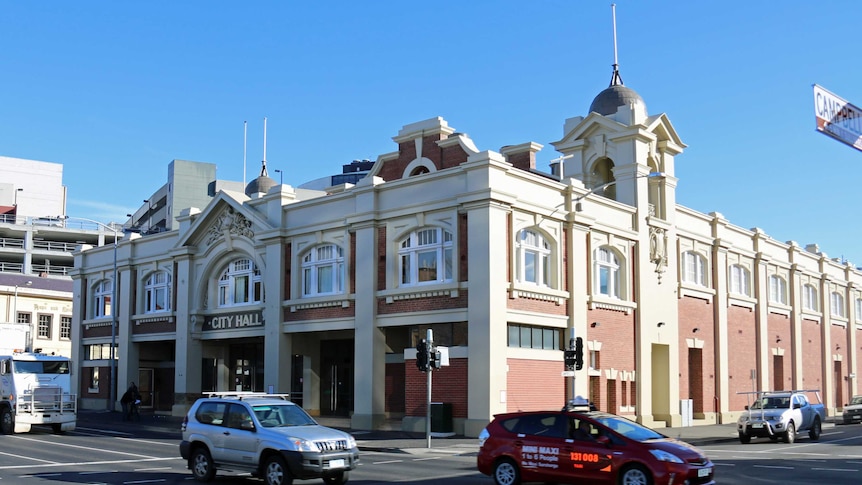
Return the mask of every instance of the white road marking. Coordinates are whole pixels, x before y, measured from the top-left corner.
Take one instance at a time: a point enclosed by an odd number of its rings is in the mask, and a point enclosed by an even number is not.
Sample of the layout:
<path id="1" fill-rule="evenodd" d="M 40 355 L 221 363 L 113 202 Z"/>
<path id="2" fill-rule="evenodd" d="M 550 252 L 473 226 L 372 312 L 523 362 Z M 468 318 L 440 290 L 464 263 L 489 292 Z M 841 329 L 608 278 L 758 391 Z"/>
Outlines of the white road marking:
<path id="1" fill-rule="evenodd" d="M 37 461 L 45 463 L 58 463 L 56 462 L 39 459 L 27 456 L 12 454 L 13 453 L 0 452 L 0 455 L 8 456 L 18 458 L 30 460 Z"/>
<path id="2" fill-rule="evenodd" d="M 18 436 L 14 436 L 14 438 L 21 440 L 37 442 L 38 443 L 49 443 L 55 446 L 61 446 L 80 449 L 86 450 L 90 452 L 94 450 L 92 447 L 75 445 L 67 443 L 53 442 L 46 442 L 46 441 Z M 155 458 L 151 456 L 117 451 L 101 448 L 99 451 L 121 455 L 137 457 L 146 459 Z"/>
<path id="3" fill-rule="evenodd" d="M 169 457 L 167 458 L 156 458 L 134 459 L 123 460 L 101 461 L 81 462 L 59 463 L 55 463 L 40 465 L 22 465 L 0 466 L 0 470 L 30 468 L 34 468 L 66 466 L 75 466 L 96 465 L 113 464 L 136 463 L 143 461 L 158 461 L 183 460 L 179 457 Z"/>

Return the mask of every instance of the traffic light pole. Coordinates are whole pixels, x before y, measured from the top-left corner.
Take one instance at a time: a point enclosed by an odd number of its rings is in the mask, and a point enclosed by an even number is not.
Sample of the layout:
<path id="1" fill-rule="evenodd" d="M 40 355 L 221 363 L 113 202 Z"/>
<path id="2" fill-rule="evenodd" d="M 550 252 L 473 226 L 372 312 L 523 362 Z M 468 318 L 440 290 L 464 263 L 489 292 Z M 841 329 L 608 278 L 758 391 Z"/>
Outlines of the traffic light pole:
<path id="1" fill-rule="evenodd" d="M 433 347 L 433 333 L 431 329 L 427 329 L 426 342 L 427 342 L 426 351 L 428 353 L 427 358 L 427 362 L 429 363 L 427 373 L 427 392 L 426 427 L 426 446 L 429 450 L 431 447 L 431 411 L 432 389 L 432 379 L 433 367 L 431 364 L 430 354 Z"/>
<path id="2" fill-rule="evenodd" d="M 575 330 L 573 327 L 571 330 L 571 337 L 569 341 L 569 351 L 575 351 L 575 340 L 576 342 Z M 576 394 L 575 381 L 576 377 L 573 372 L 571 379 L 571 398 L 573 402 L 576 398 Z"/>

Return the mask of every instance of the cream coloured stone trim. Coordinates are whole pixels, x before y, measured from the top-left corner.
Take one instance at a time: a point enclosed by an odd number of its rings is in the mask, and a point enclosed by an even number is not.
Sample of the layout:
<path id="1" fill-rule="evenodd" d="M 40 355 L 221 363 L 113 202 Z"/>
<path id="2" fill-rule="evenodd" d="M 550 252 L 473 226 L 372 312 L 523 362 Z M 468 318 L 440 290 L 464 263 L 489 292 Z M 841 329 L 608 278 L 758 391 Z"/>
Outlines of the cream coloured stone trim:
<path id="1" fill-rule="evenodd" d="M 600 296 L 591 296 L 588 301 L 589 309 L 606 309 L 614 311 L 620 311 L 629 314 L 638 307 L 636 303 L 622 300 L 612 299 L 607 299 Z"/>

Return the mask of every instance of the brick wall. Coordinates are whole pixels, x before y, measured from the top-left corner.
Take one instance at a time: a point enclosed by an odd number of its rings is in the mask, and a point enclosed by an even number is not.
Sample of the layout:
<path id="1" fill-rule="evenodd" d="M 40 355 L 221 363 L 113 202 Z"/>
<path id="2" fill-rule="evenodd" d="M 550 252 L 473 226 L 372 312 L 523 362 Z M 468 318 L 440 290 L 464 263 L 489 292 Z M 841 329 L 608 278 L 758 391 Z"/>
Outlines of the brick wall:
<path id="1" fill-rule="evenodd" d="M 284 273 L 282 276 L 284 283 L 283 294 L 282 298 L 285 300 L 291 299 L 292 267 L 292 261 L 291 257 L 292 253 L 292 244 L 289 243 L 284 246 L 283 262 L 284 260 Z"/>
<path id="2" fill-rule="evenodd" d="M 176 332 L 176 326 L 173 320 L 173 317 L 167 318 L 161 321 L 141 323 L 139 324 L 133 323 L 131 327 L 133 334 L 167 333 L 172 333 Z"/>
<path id="3" fill-rule="evenodd" d="M 741 411 L 748 404 L 750 396 L 737 394 L 739 392 L 753 391 L 751 376 L 751 370 L 756 368 L 756 350 L 755 315 L 752 309 L 732 305 L 728 309 L 727 317 L 728 321 L 728 340 L 729 356 L 728 369 L 729 409 L 733 411 Z"/>
<path id="4" fill-rule="evenodd" d="M 567 315 L 567 306 L 564 301 L 563 304 L 558 304 L 554 302 L 547 301 L 521 297 L 523 298 L 511 298 L 507 299 L 507 308 L 514 310 L 519 310 L 540 313 L 558 315 Z"/>
<path id="5" fill-rule="evenodd" d="M 405 363 L 388 363 L 385 367 L 385 412 L 390 413 L 404 413 L 405 409 L 405 375 L 406 367 Z M 409 363 L 415 363 L 412 359 Z"/>
<path id="6" fill-rule="evenodd" d="M 802 329 L 802 378 L 801 387 L 805 389 L 820 389 L 822 392 L 822 384 L 821 344 L 822 340 L 820 333 L 820 325 L 818 321 L 807 319 L 803 319 L 801 323 Z"/>
<path id="7" fill-rule="evenodd" d="M 449 309 L 462 308 L 466 308 L 468 292 L 465 290 L 459 290 L 457 298 L 446 295 L 436 296 L 424 298 L 414 298 L 402 300 L 396 300 L 388 304 L 385 298 L 378 298 L 377 304 L 378 314 L 408 313 Z M 420 287 L 416 289 L 420 292 Z"/>
<path id="8" fill-rule="evenodd" d="M 453 146 L 443 149 L 436 142 L 448 138 L 446 134 L 440 133 L 423 137 L 422 150 L 421 156 L 430 160 L 438 170 L 455 167 L 466 161 L 467 155 L 460 146 Z M 397 159 L 388 161 L 383 165 L 378 175 L 386 181 L 397 180 L 401 178 L 408 164 L 417 158 L 414 141 L 410 140 L 399 144 L 399 155 Z"/>
<path id="9" fill-rule="evenodd" d="M 316 308 L 299 309 L 292 313 L 288 308 L 283 311 L 285 322 L 291 322 L 311 320 L 339 318 L 349 318 L 355 316 L 355 304 L 346 308 L 339 306 Z"/>
<path id="10" fill-rule="evenodd" d="M 793 388 L 792 377 L 791 328 L 789 316 L 782 315 L 773 313 L 769 313 L 767 317 L 767 333 L 764 338 L 769 350 L 768 360 L 769 364 L 769 374 L 768 379 L 770 390 L 789 390 Z M 782 368 L 777 373 L 782 375 L 781 384 L 780 388 L 776 388 L 776 375 L 775 362 L 773 349 L 780 348 L 784 349 L 784 354 L 781 360 Z"/>
<path id="11" fill-rule="evenodd" d="M 508 366 L 507 381 L 507 412 L 556 409 L 562 408 L 566 400 L 565 378 L 560 375 L 563 365 L 561 361 L 546 361 L 509 358 L 507 362 Z"/>
<path id="12" fill-rule="evenodd" d="M 457 234 L 459 261 L 459 281 L 464 282 L 469 281 L 468 276 L 469 259 L 468 256 L 468 239 L 469 235 L 468 216 L 467 214 L 459 214 L 458 219 L 458 234 Z"/>
<path id="13" fill-rule="evenodd" d="M 846 328 L 835 325 L 830 325 L 830 331 L 831 349 L 826 354 L 828 358 L 826 359 L 832 367 L 830 371 L 833 377 L 833 391 L 830 397 L 831 404 L 835 407 L 842 407 L 844 403 L 849 402 L 850 392 L 848 383 L 845 379 L 851 371 L 848 368 L 848 346 Z M 842 357 L 840 361 L 833 361 L 833 355 L 838 355 Z M 840 368 L 839 373 L 835 372 L 836 368 Z"/>
<path id="14" fill-rule="evenodd" d="M 679 399 L 693 399 L 693 413 L 716 412 L 715 398 L 716 394 L 715 377 L 714 307 L 711 300 L 686 296 L 680 299 L 678 303 L 679 323 L 679 342 L 680 392 Z M 690 337 L 705 341 L 703 347 L 699 352 L 690 351 L 687 341 Z M 690 359 L 699 360 L 700 371 L 698 375 L 691 375 Z M 694 328 L 698 328 L 698 332 L 694 333 Z M 695 392 L 699 386 L 701 391 Z"/>
<path id="15" fill-rule="evenodd" d="M 377 233 L 377 256 L 378 260 L 377 267 L 377 290 L 381 291 L 386 289 L 386 260 L 387 256 L 386 245 L 386 236 L 387 232 L 385 227 L 379 227 Z"/>
<path id="16" fill-rule="evenodd" d="M 450 359 L 450 365 L 432 373 L 432 402 L 452 403 L 452 418 L 467 418 L 468 382 L 468 364 L 467 359 Z M 404 382 L 405 396 L 405 416 L 426 416 L 427 409 L 427 376 L 416 368 L 414 358 L 404 362 L 405 376 Z"/>
<path id="17" fill-rule="evenodd" d="M 600 376 L 590 378 L 590 398 L 600 410 L 614 412 L 619 410 L 608 410 L 608 385 L 605 371 L 612 369 L 619 371 L 635 371 L 635 365 L 634 354 L 632 350 L 635 346 L 634 328 L 635 322 L 635 314 L 603 309 L 588 310 L 587 320 L 591 325 L 594 321 L 599 324 L 595 327 L 588 326 L 587 334 L 584 338 L 585 366 L 589 365 L 589 341 L 597 341 L 601 343 L 599 366 Z M 613 384 L 617 397 L 620 391 L 618 379 Z"/>

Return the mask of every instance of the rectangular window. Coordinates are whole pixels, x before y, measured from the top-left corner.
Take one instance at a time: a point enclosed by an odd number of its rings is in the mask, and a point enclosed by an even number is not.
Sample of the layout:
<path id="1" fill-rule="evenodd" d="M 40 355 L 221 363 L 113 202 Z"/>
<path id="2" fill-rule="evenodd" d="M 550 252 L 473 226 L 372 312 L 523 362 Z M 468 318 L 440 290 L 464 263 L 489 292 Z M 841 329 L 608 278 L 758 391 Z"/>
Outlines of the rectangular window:
<path id="1" fill-rule="evenodd" d="M 50 339 L 51 337 L 52 315 L 48 315 L 40 314 L 38 317 L 38 337 L 44 339 Z"/>
<path id="2" fill-rule="evenodd" d="M 621 390 L 620 394 L 621 398 L 621 406 L 626 408 L 628 404 L 627 381 L 621 381 Z"/>
<path id="3" fill-rule="evenodd" d="M 32 315 L 29 313 L 18 312 L 17 314 L 17 318 L 16 320 L 18 324 L 23 324 L 30 325 L 32 321 Z"/>
<path id="4" fill-rule="evenodd" d="M 94 392 L 98 391 L 99 385 L 99 368 L 97 367 L 86 368 L 89 375 L 88 382 L 90 383 L 88 384 L 89 390 Z"/>
<path id="5" fill-rule="evenodd" d="M 71 339 L 71 331 L 72 317 L 68 316 L 61 316 L 60 335 L 60 340 L 67 340 Z"/>
<path id="6" fill-rule="evenodd" d="M 521 325 L 508 325 L 508 347 L 531 348 L 549 350 L 561 350 L 561 330 L 556 328 L 540 327 Z"/>

